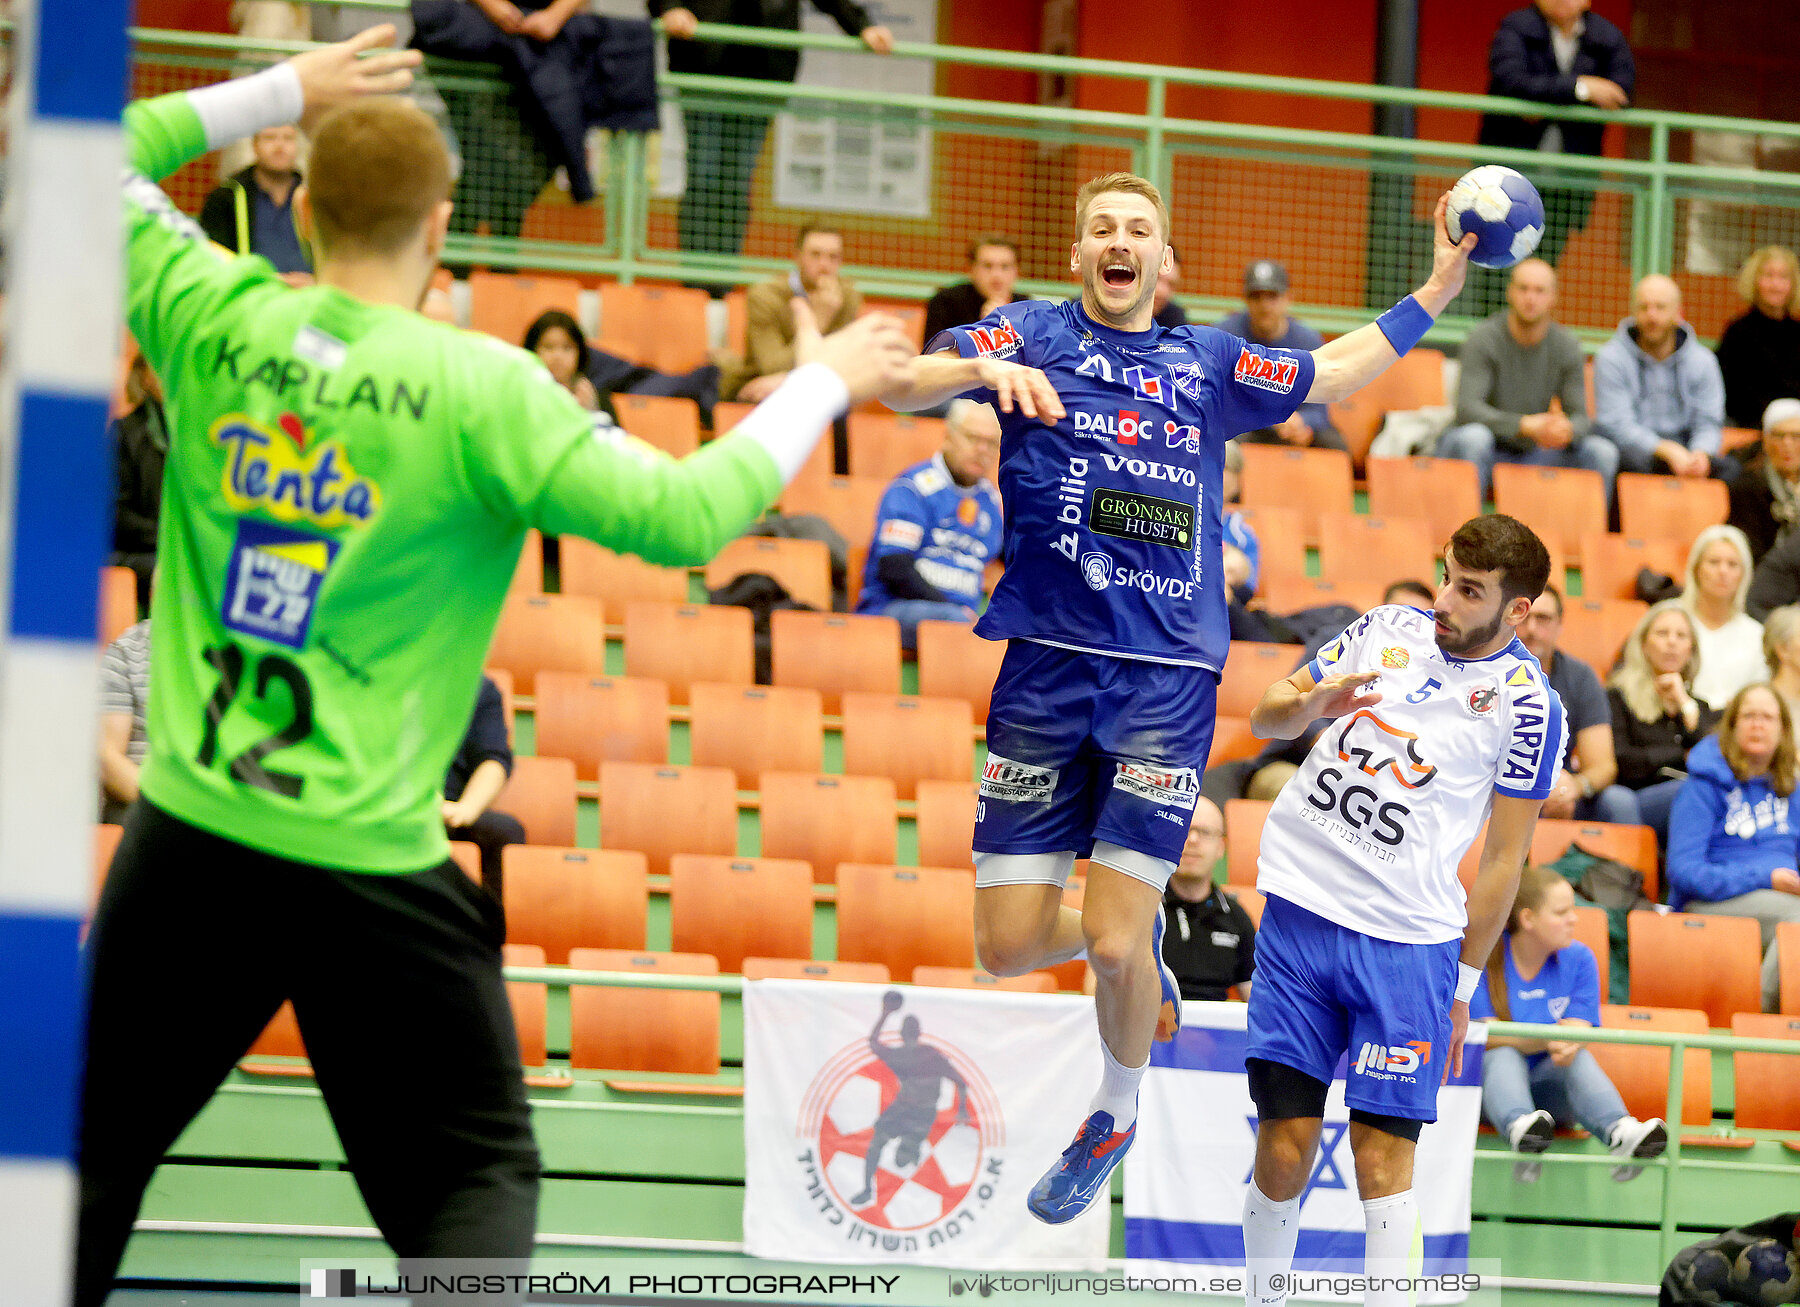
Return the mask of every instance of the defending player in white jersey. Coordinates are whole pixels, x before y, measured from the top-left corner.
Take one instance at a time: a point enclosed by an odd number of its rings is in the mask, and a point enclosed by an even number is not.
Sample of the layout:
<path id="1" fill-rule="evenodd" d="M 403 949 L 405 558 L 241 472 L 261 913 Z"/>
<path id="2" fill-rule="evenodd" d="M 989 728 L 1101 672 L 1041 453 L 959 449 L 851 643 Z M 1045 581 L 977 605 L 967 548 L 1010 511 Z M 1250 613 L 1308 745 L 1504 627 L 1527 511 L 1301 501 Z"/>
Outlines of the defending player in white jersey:
<path id="1" fill-rule="evenodd" d="M 1291 738 L 1317 718 L 1331 721 L 1272 807 L 1262 835 L 1257 886 L 1268 898 L 1257 942 L 1257 978 L 1248 1009 L 1247 1070 L 1259 1117 L 1255 1167 L 1246 1200 L 1244 1228 L 1250 1307 L 1279 1307 L 1296 1250 L 1299 1200 L 1315 1162 L 1329 1082 L 1344 1057 L 1351 1142 L 1366 1215 L 1368 1271 L 1393 1276 L 1417 1256 L 1418 1211 L 1410 1188 L 1420 1125 L 1435 1121 L 1437 1088 L 1451 1069 L 1460 1070 L 1470 996 L 1507 917 L 1543 800 L 1548 796 L 1567 743 L 1562 704 L 1516 632 L 1549 577 L 1548 551 L 1530 530 L 1511 517 L 1493 514 L 1463 523 L 1445 548 L 1446 579 L 1432 611 L 1395 605 L 1376 608 L 1349 628 L 1304 668 L 1268 688 L 1251 719 L 1260 738 Z M 1485 820 L 1489 824 L 1478 875 L 1465 903 L 1456 868 Z M 1403 1303 L 1407 1293 L 1370 1287 L 1367 1303 Z"/>

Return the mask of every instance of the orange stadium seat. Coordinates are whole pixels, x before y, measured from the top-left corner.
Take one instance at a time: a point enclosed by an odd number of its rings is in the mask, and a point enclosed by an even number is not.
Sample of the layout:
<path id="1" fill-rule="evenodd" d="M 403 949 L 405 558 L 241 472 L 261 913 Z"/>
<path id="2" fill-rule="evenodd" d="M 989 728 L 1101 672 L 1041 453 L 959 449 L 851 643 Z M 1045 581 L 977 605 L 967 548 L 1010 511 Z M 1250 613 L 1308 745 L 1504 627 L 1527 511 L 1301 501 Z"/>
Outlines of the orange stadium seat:
<path id="1" fill-rule="evenodd" d="M 1582 536 L 1607 531 L 1607 506 L 1601 474 L 1587 469 L 1556 468 L 1501 463 L 1493 469 L 1493 493 L 1497 511 L 1516 518 L 1534 531 L 1547 547 L 1565 555 L 1577 553 Z"/>
<path id="2" fill-rule="evenodd" d="M 686 767 L 607 761 L 601 766 L 600 789 L 601 844 L 603 848 L 636 850 L 646 855 L 651 873 L 666 874 L 672 856 L 683 853 L 735 856 L 737 849 L 736 783 L 732 772 L 727 768 L 696 766 Z"/>
<path id="3" fill-rule="evenodd" d="M 1388 412 L 1402 412 L 1446 404 L 1443 380 L 1444 352 L 1424 347 L 1415 347 L 1372 381 L 1347 398 L 1327 406 L 1333 426 L 1341 433 L 1355 462 L 1362 463 Z"/>
<path id="4" fill-rule="evenodd" d="M 875 300 L 864 299 L 864 313 L 879 312 L 897 316 L 917 349 L 922 349 L 924 344 L 923 335 L 926 318 L 925 305 L 916 301 Z"/>
<path id="5" fill-rule="evenodd" d="M 689 598 L 689 574 L 687 569 L 657 566 L 629 554 L 619 554 L 579 537 L 567 536 L 560 538 L 560 593 L 601 599 L 609 615 L 622 615 L 626 604 L 641 601 L 682 604 Z"/>
<path id="6" fill-rule="evenodd" d="M 1593 1042 L 1586 1046 L 1619 1091 L 1628 1112 L 1639 1119 L 1667 1116 L 1671 1063 L 1670 1048 Z M 1707 1014 L 1693 1009 L 1660 1008 L 1637 1005 L 1624 1006 L 1601 1004 L 1601 1028 L 1697 1034 L 1708 1034 Z M 1707 1050 L 1688 1048 L 1683 1055 L 1683 1108 L 1680 1125 L 1707 1126 L 1712 1120 L 1710 1054 Z"/>
<path id="7" fill-rule="evenodd" d="M 1402 578 L 1419 578 L 1429 585 L 1435 583 L 1439 550 L 1433 543 L 1431 525 L 1425 517 L 1379 517 L 1348 513 L 1321 513 L 1321 577 L 1353 583 L 1364 578 L 1378 578 L 1383 585 Z"/>
<path id="8" fill-rule="evenodd" d="M 885 485 L 905 469 L 929 458 L 942 447 L 947 423 L 942 419 L 916 416 L 910 414 L 853 412 L 849 417 L 849 471 L 852 476 L 879 478 Z"/>
<path id="9" fill-rule="evenodd" d="M 600 289 L 600 328 L 605 337 L 631 343 L 636 360 L 663 373 L 684 373 L 707 363 L 709 356 L 707 318 L 708 293 L 701 289 L 662 285 L 604 283 Z M 627 421 L 626 428 L 635 431 Z"/>
<path id="10" fill-rule="evenodd" d="M 713 429 L 716 435 L 726 434 L 737 426 L 757 405 L 751 403 L 734 401 L 720 401 L 713 406 Z"/>
<path id="11" fill-rule="evenodd" d="M 482 883 L 481 852 L 480 847 L 466 840 L 451 839 L 450 844 L 451 858 L 473 883 Z"/>
<path id="12" fill-rule="evenodd" d="M 700 443 L 700 417 L 698 405 L 691 399 L 682 397 L 628 394 L 615 394 L 613 400 L 619 423 L 628 433 L 676 458 L 681 458 L 696 451 Z"/>
<path id="13" fill-rule="evenodd" d="M 1748 1053 L 1733 1053 L 1735 1125 L 1743 1129 L 1800 1131 L 1800 1054 Z M 1744 1012 L 1733 1015 L 1731 1026 L 1733 1035 L 1742 1038 L 1791 1040 L 1800 1041 L 1800 1016 Z"/>
<path id="14" fill-rule="evenodd" d="M 1230 642 L 1226 661 L 1217 692 L 1217 712 L 1222 715 L 1248 719 L 1270 685 L 1294 672 L 1304 652 L 1304 646 L 1234 640 Z"/>
<path id="15" fill-rule="evenodd" d="M 1228 762 L 1253 758 L 1261 752 L 1265 743 L 1254 736 L 1249 717 L 1223 716 L 1216 717 L 1207 762 L 1208 768 Z"/>
<path id="16" fill-rule="evenodd" d="M 301 1035 L 292 1001 L 284 1001 L 267 1026 L 253 1043 L 239 1064 L 240 1070 L 254 1074 L 309 1078 L 314 1074 L 309 1063 L 271 1063 L 260 1060 L 269 1057 L 303 1059 L 308 1056 Z"/>
<path id="17" fill-rule="evenodd" d="M 1782 922 L 1776 926 L 1776 943 L 1779 973 L 1779 1009 L 1785 1015 L 1800 1015 L 1800 922 Z"/>
<path id="18" fill-rule="evenodd" d="M 972 837 L 980 788 L 975 782 L 925 780 L 918 784 L 915 821 L 919 863 L 925 865 L 973 869 Z"/>
<path id="19" fill-rule="evenodd" d="M 1752 918 L 1634 910 L 1628 916 L 1630 976 L 1630 994 L 1634 1003 L 1655 1007 L 1697 1008 L 1706 1013 L 1710 1026 L 1727 1026 L 1736 1012 L 1760 1012 L 1761 926 Z"/>
<path id="20" fill-rule="evenodd" d="M 1726 521 L 1730 507 L 1727 483 L 1709 478 L 1678 477 L 1636 473 L 1620 473 L 1616 482 L 1621 528 L 1629 536 L 1666 536 L 1679 543 L 1684 571 L 1687 549 L 1704 528 Z M 1684 579 L 1678 570 L 1676 580 Z"/>
<path id="21" fill-rule="evenodd" d="M 722 588 L 738 576 L 749 573 L 764 573 L 782 585 L 793 599 L 825 612 L 834 608 L 829 551 L 823 541 L 745 536 L 732 541 L 705 568 L 705 582 L 709 590 Z"/>
<path id="22" fill-rule="evenodd" d="M 541 533 L 535 528 L 529 528 L 526 533 L 516 568 L 509 586 L 509 594 L 538 595 L 543 593 L 543 549 Z"/>
<path id="23" fill-rule="evenodd" d="M 893 617 L 777 609 L 770 618 L 772 680 L 776 686 L 809 687 L 823 695 L 823 712 L 835 715 L 841 710 L 841 695 L 846 691 L 899 694 L 901 681 L 901 649 L 899 624 Z M 817 770 L 783 766 L 783 770 Z"/>
<path id="24" fill-rule="evenodd" d="M 669 905 L 672 947 L 679 952 L 705 953 L 716 957 L 723 972 L 741 972 L 746 956 L 808 958 L 812 954 L 813 884 L 811 868 L 804 862 L 787 859 L 678 855 L 671 860 Z"/>
<path id="25" fill-rule="evenodd" d="M 820 692 L 814 689 L 778 686 L 737 686 L 700 682 L 690 687 L 690 758 L 695 765 L 732 769 L 738 789 L 754 789 L 761 771 L 819 772 L 823 764 L 823 724 Z"/>
<path id="26" fill-rule="evenodd" d="M 123 832 L 122 826 L 109 823 L 97 823 L 94 829 L 94 855 L 90 899 L 90 909 L 97 904 L 100 892 L 103 887 Z"/>
<path id="27" fill-rule="evenodd" d="M 521 1065 L 526 1068 L 545 1068 L 547 1062 L 548 986 L 540 982 L 509 981 L 506 988 L 520 1049 Z M 543 950 L 536 945 L 509 944 L 503 945 L 503 964 L 508 967 L 543 967 L 546 963 Z M 566 1087 L 573 1081 L 566 1073 L 532 1074 L 528 1071 L 524 1081 L 529 1085 L 547 1087 Z"/>
<path id="28" fill-rule="evenodd" d="M 1440 550 L 1459 526 L 1482 512 L 1479 480 L 1474 465 L 1463 460 L 1420 457 L 1401 458 L 1370 458 L 1366 465 L 1369 513 L 1380 516 L 1422 515 L 1428 520 L 1433 550 Z"/>
<path id="29" fill-rule="evenodd" d="M 748 685 L 754 683 L 754 638 L 752 617 L 748 609 L 725 606 L 637 602 L 625 605 L 624 652 L 626 675 L 662 679 L 668 684 L 672 704 L 687 704 L 690 684 L 697 681 Z"/>
<path id="30" fill-rule="evenodd" d="M 1609 922 L 1605 910 L 1598 907 L 1578 906 L 1574 909 L 1576 916 L 1574 939 L 1588 946 L 1596 960 L 1602 998 L 1606 997 L 1609 987 L 1610 969 L 1610 945 Z"/>
<path id="31" fill-rule="evenodd" d="M 1638 870 L 1644 878 L 1644 893 L 1654 901 L 1659 897 L 1657 842 L 1654 831 L 1646 826 L 1579 821 L 1568 819 L 1539 818 L 1535 829 L 1530 854 L 1531 863 L 1546 864 L 1558 861 L 1573 844 L 1593 855 L 1612 859 Z"/>
<path id="32" fill-rule="evenodd" d="M 931 697 L 962 699 L 970 703 L 976 724 L 986 726 L 993 689 L 1008 642 L 977 637 L 969 624 L 949 621 L 925 620 L 917 624 L 916 649 L 919 694 Z"/>
<path id="33" fill-rule="evenodd" d="M 849 692 L 842 697 L 844 770 L 857 775 L 888 775 L 894 778 L 899 799 L 911 799 L 919 779 L 964 780 L 973 776 L 972 713 L 967 701 L 909 696 L 892 696 Z"/>
<path id="34" fill-rule="evenodd" d="M 1387 585 L 1404 577 L 1333 580 L 1321 578 L 1301 578 L 1276 576 L 1263 581 L 1259 588 L 1260 598 L 1269 610 L 1278 614 L 1293 613 L 1307 608 L 1343 604 L 1362 614 L 1379 605 Z M 1425 577 L 1418 580 L 1429 582 Z"/>
<path id="35" fill-rule="evenodd" d="M 1608 533 L 1596 533 L 1582 537 L 1579 551 L 1583 599 L 1636 600 L 1636 583 L 1639 571 L 1645 568 L 1670 576 L 1679 583 L 1683 575 L 1686 559 L 1686 546 L 1670 536 L 1639 537 Z"/>
<path id="36" fill-rule="evenodd" d="M 1259 593 L 1273 577 L 1304 579 L 1306 575 L 1306 552 L 1302 512 L 1292 507 L 1236 505 L 1246 523 L 1257 536 L 1259 548 Z"/>
<path id="37" fill-rule="evenodd" d="M 794 481 L 783 494 L 780 504 L 783 515 L 811 514 L 824 518 L 852 548 L 860 546 L 865 552 L 872 539 L 879 505 L 889 483 L 878 477 L 828 477 Z M 821 441 L 822 445 L 829 451 L 829 441 Z"/>
<path id="38" fill-rule="evenodd" d="M 1225 888 L 1225 893 L 1236 901 L 1245 911 L 1252 923 L 1253 928 L 1259 929 L 1267 898 L 1254 888 L 1233 885 Z"/>
<path id="39" fill-rule="evenodd" d="M 1565 601 L 1563 628 L 1557 645 L 1560 650 L 1587 663 L 1605 682 L 1631 633 L 1649 606 L 1641 601 L 1631 600 L 1582 598 Z"/>
<path id="40" fill-rule="evenodd" d="M 1245 462 L 1242 496 L 1244 507 L 1296 507 L 1302 512 L 1302 532 L 1305 543 L 1315 545 L 1320 542 L 1320 515 L 1354 511 L 1352 468 L 1350 455 L 1334 450 L 1241 444 Z"/>
<path id="41" fill-rule="evenodd" d="M 534 695 L 537 672 L 551 670 L 596 675 L 605 673 L 605 617 L 601 601 L 584 596 L 515 594 L 506 598 L 486 663 L 511 671 L 518 694 Z"/>
<path id="42" fill-rule="evenodd" d="M 723 297 L 726 308 L 727 323 L 725 349 L 730 353 L 742 356 L 747 348 L 747 325 L 748 321 L 747 304 L 748 292 L 746 288 L 739 287 L 731 290 Z"/>
<path id="43" fill-rule="evenodd" d="M 567 759 L 543 756 L 520 755 L 515 757 L 511 776 L 492 806 L 517 818 L 525 828 L 527 843 L 565 847 L 575 845 L 577 825 L 576 765 Z"/>
<path id="44" fill-rule="evenodd" d="M 571 759 L 580 781 L 597 781 L 601 762 L 608 760 L 660 763 L 668 761 L 669 688 L 660 681 L 629 677 L 587 676 L 558 672 L 542 672 L 538 678 L 535 714 L 536 748 L 545 755 Z"/>
<path id="45" fill-rule="evenodd" d="M 468 274 L 471 329 L 485 332 L 515 346 L 521 345 L 528 328 L 545 310 L 560 309 L 580 321 L 580 282 L 572 278 L 487 272 L 478 270 Z"/>
<path id="46" fill-rule="evenodd" d="M 1254 887 L 1257 879 L 1257 862 L 1262 830 L 1272 803 L 1267 800 L 1227 800 L 1225 807 L 1226 834 L 1228 851 L 1227 880 L 1232 887 Z"/>
<path id="47" fill-rule="evenodd" d="M 511 943 L 541 946 L 549 964 L 566 964 L 571 950 L 582 947 L 636 949 L 645 947 L 648 898 L 646 860 L 640 852 L 512 845 L 502 851 L 507 938 Z"/>
<path id="48" fill-rule="evenodd" d="M 890 863 L 895 858 L 897 837 L 896 792 L 894 782 L 885 776 L 829 775 L 769 771 L 759 777 L 762 856 L 808 862 L 816 884 L 834 884 L 838 865 L 845 862 Z"/>
<path id="49" fill-rule="evenodd" d="M 883 963 L 893 974 L 910 976 L 916 966 L 973 967 L 974 877 L 970 872 L 952 869 L 847 863 L 839 867 L 836 912 L 840 960 Z"/>
<path id="50" fill-rule="evenodd" d="M 777 978 L 823 980 L 845 983 L 866 983 L 885 984 L 890 982 L 891 974 L 887 967 L 878 963 L 864 963 L 786 958 L 748 957 L 743 962 L 743 977 L 748 980 Z"/>
<path id="51" fill-rule="evenodd" d="M 1049 971 L 1038 970 L 1011 977 L 997 977 L 974 968 L 959 968 L 932 966 L 919 966 L 914 969 L 911 980 L 913 985 L 922 987 L 1041 993 L 1056 993 L 1058 988 L 1056 977 Z"/>
<path id="52" fill-rule="evenodd" d="M 107 566 L 100 569 L 98 630 L 99 644 L 103 647 L 110 644 L 138 621 L 139 603 L 136 574 L 131 568 L 120 566 Z"/>
<path id="53" fill-rule="evenodd" d="M 1085 981 L 1090 971 L 1086 959 L 1077 959 L 1046 968 L 1056 980 L 1059 990 L 1083 993 Z M 1062 905 L 1080 912 L 1084 902 L 1086 878 L 1084 873 L 1088 864 L 1083 860 L 1076 860 L 1076 870 L 1064 887 Z"/>
<path id="54" fill-rule="evenodd" d="M 719 1069 L 720 994 L 701 990 L 637 989 L 614 986 L 570 985 L 569 996 L 571 1037 L 570 1062 L 573 1067 L 628 1071 L 716 1074 Z M 711 976 L 719 974 L 717 960 L 707 955 L 585 948 L 573 950 L 569 964 L 577 970 Z"/>

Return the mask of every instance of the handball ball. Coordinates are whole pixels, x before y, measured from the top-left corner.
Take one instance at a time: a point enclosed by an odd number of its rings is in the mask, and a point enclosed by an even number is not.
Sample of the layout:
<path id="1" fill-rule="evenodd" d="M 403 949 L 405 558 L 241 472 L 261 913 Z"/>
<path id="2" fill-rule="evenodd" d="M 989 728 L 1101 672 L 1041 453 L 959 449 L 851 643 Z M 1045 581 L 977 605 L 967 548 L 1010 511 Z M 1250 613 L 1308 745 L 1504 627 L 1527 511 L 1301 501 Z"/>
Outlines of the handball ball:
<path id="1" fill-rule="evenodd" d="M 1471 170 L 1456 182 L 1449 195 L 1446 223 L 1451 240 L 1459 242 L 1469 231 L 1478 235 L 1478 243 L 1469 256 L 1471 262 L 1487 268 L 1508 268 L 1534 252 L 1544 231 L 1544 206 L 1538 191 L 1526 177 L 1511 168 L 1489 164 Z"/>
<path id="2" fill-rule="evenodd" d="M 1776 1240 L 1764 1238 L 1752 1243 L 1740 1253 L 1732 1270 L 1730 1282 L 1733 1293 L 1744 1303 L 1764 1307 L 1800 1302 L 1800 1267 L 1793 1253 Z"/>

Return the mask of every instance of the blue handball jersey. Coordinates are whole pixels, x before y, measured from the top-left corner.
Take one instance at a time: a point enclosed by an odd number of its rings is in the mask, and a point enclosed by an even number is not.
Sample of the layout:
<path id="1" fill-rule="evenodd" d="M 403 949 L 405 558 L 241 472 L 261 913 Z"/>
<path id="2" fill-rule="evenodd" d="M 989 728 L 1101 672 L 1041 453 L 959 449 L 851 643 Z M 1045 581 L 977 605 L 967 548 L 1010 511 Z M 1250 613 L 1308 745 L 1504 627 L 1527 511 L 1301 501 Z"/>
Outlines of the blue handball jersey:
<path id="1" fill-rule="evenodd" d="M 1054 426 L 1020 413 L 1001 414 L 1000 490 L 1005 507 L 1004 573 L 976 630 L 991 639 L 1023 638 L 1083 651 L 1222 670 L 1230 641 L 1221 552 L 1223 444 L 1237 434 L 1280 422 L 1294 412 L 1311 388 L 1314 368 L 1310 354 L 1267 349 L 1203 325 L 1123 333 L 1093 322 L 1076 302 L 1026 301 L 1003 307 L 977 325 L 941 331 L 926 347 L 1018 363 L 1042 370 L 1061 398 L 1067 416 Z M 968 397 L 991 401 L 993 392 L 978 388 Z"/>
<path id="2" fill-rule="evenodd" d="M 898 552 L 912 556 L 919 576 L 953 600 L 976 610 L 980 606 L 984 568 L 999 552 L 1002 528 L 1001 503 L 994 485 L 985 478 L 968 487 L 959 486 L 951 476 L 940 453 L 903 471 L 886 489 L 878 509 L 874 537 L 864 571 L 857 611 L 879 613 L 894 600 L 878 577 L 881 558 Z"/>

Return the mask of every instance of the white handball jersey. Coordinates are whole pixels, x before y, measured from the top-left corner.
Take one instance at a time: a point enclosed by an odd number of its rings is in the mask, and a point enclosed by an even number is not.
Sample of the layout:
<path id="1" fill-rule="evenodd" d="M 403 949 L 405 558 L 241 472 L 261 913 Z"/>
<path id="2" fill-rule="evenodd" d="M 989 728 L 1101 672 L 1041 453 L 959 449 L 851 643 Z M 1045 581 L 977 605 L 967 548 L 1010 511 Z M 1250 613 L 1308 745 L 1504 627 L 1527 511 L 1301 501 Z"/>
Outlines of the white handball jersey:
<path id="1" fill-rule="evenodd" d="M 1361 933 L 1401 943 L 1436 944 L 1462 936 L 1467 923 L 1465 898 L 1456 869 L 1488 816 L 1494 793 L 1534 800 L 1548 797 L 1567 745 L 1563 708 L 1536 660 L 1516 638 L 1500 652 L 1478 661 L 1449 657 L 1436 644 L 1431 613 L 1395 604 L 1375 609 L 1325 646 L 1307 667 L 1316 682 L 1334 673 L 1376 671 L 1380 702 L 1330 722 L 1272 806 L 1261 840 L 1258 888 Z"/>

